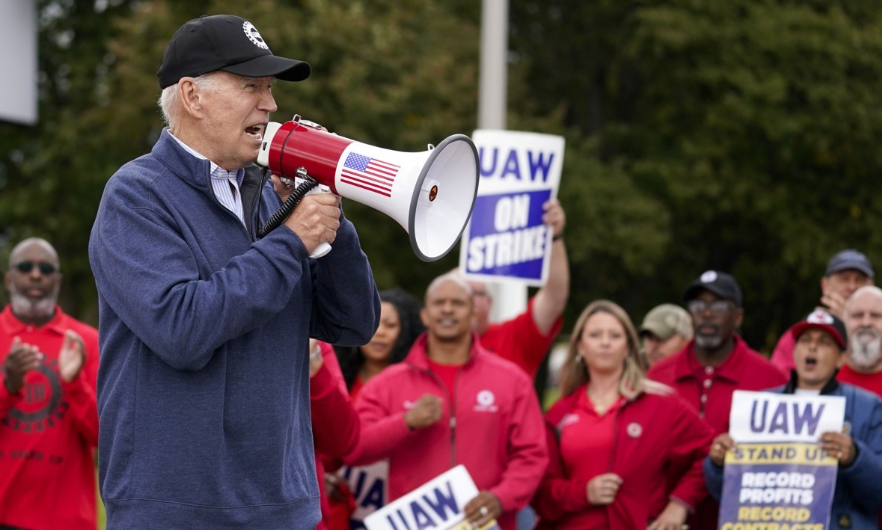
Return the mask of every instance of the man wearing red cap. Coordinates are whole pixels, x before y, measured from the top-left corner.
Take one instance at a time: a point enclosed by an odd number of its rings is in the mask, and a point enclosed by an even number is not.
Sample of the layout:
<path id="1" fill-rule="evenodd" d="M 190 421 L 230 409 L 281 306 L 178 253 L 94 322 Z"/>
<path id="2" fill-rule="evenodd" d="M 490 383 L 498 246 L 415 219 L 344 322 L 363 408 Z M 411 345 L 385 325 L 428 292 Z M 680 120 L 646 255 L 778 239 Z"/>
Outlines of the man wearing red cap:
<path id="1" fill-rule="evenodd" d="M 848 428 L 843 432 L 826 432 L 819 435 L 818 444 L 821 449 L 838 460 L 837 478 L 830 516 L 830 528 L 834 530 L 876 530 L 878 523 L 877 511 L 882 507 L 882 490 L 879 486 L 882 475 L 882 400 L 866 391 L 836 380 L 836 372 L 846 363 L 848 342 L 845 325 L 838 318 L 823 310 L 817 310 L 790 329 L 795 343 L 794 354 L 795 366 L 788 384 L 771 391 L 786 394 L 809 394 L 829 396 L 841 396 L 845 398 L 845 424 Z M 704 464 L 705 478 L 710 493 L 719 500 L 722 492 L 725 454 L 737 448 L 736 442 L 727 432 L 717 437 Z"/>
<path id="2" fill-rule="evenodd" d="M 276 105 L 271 90 L 275 80 L 301 81 L 310 75 L 309 64 L 273 55 L 253 24 L 232 15 L 213 15 L 188 21 L 172 36 L 157 75 L 162 92 L 160 106 L 168 124 L 150 153 L 122 166 L 106 186 L 90 241 L 90 260 L 98 288 L 101 332 L 99 474 L 109 530 L 143 528 L 249 528 L 265 530 L 314 529 L 321 516 L 310 416 L 309 339 L 352 346 L 367 343 L 377 328 L 380 304 L 370 268 L 352 224 L 342 215 L 339 196 L 325 193 L 305 196 L 285 223 L 259 239 L 258 231 L 282 204 L 267 173 L 255 166 L 263 132 Z M 334 243 L 334 250 L 317 261 L 308 257 L 322 242 Z"/>

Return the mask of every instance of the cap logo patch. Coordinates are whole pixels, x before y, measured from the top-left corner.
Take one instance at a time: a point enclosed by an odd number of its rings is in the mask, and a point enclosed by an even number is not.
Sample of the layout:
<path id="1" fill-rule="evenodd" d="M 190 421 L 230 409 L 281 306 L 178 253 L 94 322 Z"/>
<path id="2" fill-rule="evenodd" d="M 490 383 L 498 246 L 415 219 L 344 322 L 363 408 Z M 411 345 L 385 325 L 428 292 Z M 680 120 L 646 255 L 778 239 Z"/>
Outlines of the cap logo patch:
<path id="1" fill-rule="evenodd" d="M 263 39 L 256 28 L 249 22 L 246 20 L 243 24 L 243 30 L 250 41 L 260 48 L 268 50 L 268 46 Z"/>
<path id="2" fill-rule="evenodd" d="M 808 315 L 807 322 L 817 324 L 821 324 L 832 325 L 834 322 L 833 317 L 825 311 L 816 311 Z"/>
<path id="3" fill-rule="evenodd" d="M 627 425 L 627 433 L 630 437 L 635 438 L 639 438 L 642 434 L 642 426 L 638 423 L 634 422 Z"/>
<path id="4" fill-rule="evenodd" d="M 712 283 L 716 281 L 718 277 L 716 271 L 710 270 L 705 272 L 701 275 L 700 280 L 703 283 Z"/>

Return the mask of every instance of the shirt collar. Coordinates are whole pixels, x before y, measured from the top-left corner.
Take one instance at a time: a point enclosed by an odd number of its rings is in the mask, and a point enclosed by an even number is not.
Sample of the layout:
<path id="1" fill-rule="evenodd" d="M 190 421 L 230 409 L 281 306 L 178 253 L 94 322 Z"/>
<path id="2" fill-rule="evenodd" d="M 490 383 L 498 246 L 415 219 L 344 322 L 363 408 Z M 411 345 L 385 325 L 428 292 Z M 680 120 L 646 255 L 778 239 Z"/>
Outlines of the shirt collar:
<path id="1" fill-rule="evenodd" d="M 713 372 L 715 377 L 726 379 L 736 383 L 741 380 L 742 370 L 742 361 L 748 346 L 739 335 L 735 334 L 733 336 L 735 343 L 732 351 L 726 360 L 720 365 L 714 368 Z M 690 378 L 694 378 L 697 372 L 705 367 L 700 366 L 697 360 L 694 349 L 694 338 L 687 345 L 682 355 L 677 359 L 675 369 L 675 377 L 677 380 Z"/>
<path id="2" fill-rule="evenodd" d="M 0 327 L 6 334 L 13 335 L 19 334 L 28 331 L 28 327 L 48 330 L 63 336 L 65 329 L 63 322 L 65 316 L 59 305 L 55 305 L 55 314 L 51 320 L 44 325 L 37 328 L 31 324 L 23 322 L 16 317 L 8 304 L 0 314 Z"/>

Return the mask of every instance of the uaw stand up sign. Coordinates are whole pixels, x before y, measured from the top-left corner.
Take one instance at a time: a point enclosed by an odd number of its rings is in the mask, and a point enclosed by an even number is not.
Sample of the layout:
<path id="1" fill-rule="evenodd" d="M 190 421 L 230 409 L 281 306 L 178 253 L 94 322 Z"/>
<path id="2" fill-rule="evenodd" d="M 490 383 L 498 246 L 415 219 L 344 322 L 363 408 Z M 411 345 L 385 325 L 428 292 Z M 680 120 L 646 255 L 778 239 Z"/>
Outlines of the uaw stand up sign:
<path id="1" fill-rule="evenodd" d="M 759 392 L 735 391 L 730 416 L 730 434 L 737 444 L 737 450 L 726 454 L 723 488 L 718 530 L 745 530 L 749 529 L 780 530 L 822 530 L 828 526 L 837 473 L 837 460 L 825 454 L 817 443 L 821 433 L 830 431 L 841 432 L 843 426 L 845 398 L 836 396 L 798 396 Z"/>
<path id="2" fill-rule="evenodd" d="M 480 179 L 477 197 L 470 221 L 463 234 L 460 256 L 460 269 L 466 276 L 485 281 L 511 281 L 527 285 L 542 286 L 547 278 L 552 235 L 548 226 L 542 223 L 543 203 L 552 198 L 556 198 L 562 169 L 564 150 L 564 137 L 535 133 L 493 130 L 475 130 L 473 137 L 480 159 Z"/>

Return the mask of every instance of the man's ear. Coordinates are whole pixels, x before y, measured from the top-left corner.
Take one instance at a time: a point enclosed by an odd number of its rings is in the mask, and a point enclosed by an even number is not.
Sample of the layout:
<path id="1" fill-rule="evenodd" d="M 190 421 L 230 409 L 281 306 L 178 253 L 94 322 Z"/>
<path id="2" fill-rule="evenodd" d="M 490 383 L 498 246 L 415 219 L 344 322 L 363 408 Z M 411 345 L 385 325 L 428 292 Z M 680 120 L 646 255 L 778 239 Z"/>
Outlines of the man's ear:
<path id="1" fill-rule="evenodd" d="M 427 328 L 429 327 L 429 320 L 426 309 L 422 308 L 420 311 L 420 318 L 424 326 Z"/>
<path id="2" fill-rule="evenodd" d="M 196 117 L 201 116 L 203 108 L 202 95 L 191 77 L 184 77 L 178 82 L 177 87 L 179 99 L 185 112 L 190 115 Z"/>
<path id="3" fill-rule="evenodd" d="M 736 309 L 735 320 L 735 329 L 740 329 L 742 325 L 743 321 L 744 312 L 743 308 L 738 308 Z"/>

